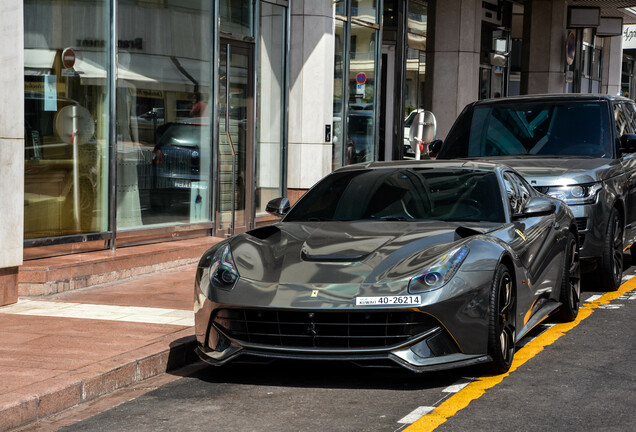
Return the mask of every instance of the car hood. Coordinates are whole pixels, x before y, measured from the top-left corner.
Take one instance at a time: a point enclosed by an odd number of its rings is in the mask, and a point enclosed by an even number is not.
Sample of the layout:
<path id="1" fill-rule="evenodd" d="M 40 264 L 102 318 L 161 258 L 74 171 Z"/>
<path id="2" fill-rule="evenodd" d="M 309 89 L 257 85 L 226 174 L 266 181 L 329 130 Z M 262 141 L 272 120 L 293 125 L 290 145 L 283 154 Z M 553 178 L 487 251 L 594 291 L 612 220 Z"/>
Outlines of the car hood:
<path id="1" fill-rule="evenodd" d="M 275 225 L 259 228 L 233 238 L 230 242 L 231 252 L 241 280 L 265 286 L 273 284 L 279 285 L 372 284 L 400 280 L 411 277 L 452 248 L 464 243 L 468 237 L 488 232 L 502 225 L 495 223 L 481 223 L 465 224 L 441 222 L 362 222 L 283 222 Z"/>
<path id="2" fill-rule="evenodd" d="M 548 186 L 591 183 L 606 180 L 620 174 L 622 167 L 620 161 L 616 159 L 569 156 L 556 157 L 534 156 L 508 156 L 504 157 L 490 157 L 489 161 L 505 164 L 518 171 L 534 186 Z"/>

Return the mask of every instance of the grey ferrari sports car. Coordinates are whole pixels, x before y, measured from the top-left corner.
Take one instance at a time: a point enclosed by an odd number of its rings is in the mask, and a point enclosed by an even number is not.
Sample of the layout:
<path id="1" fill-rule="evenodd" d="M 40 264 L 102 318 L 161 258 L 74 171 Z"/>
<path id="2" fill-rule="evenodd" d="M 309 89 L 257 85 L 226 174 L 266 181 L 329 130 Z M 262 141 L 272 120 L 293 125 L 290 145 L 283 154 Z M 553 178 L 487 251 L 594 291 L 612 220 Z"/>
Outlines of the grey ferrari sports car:
<path id="1" fill-rule="evenodd" d="M 255 229 L 220 242 L 208 250 L 199 261 L 195 285 L 195 327 L 198 356 L 210 363 L 218 366 L 229 361 L 286 359 L 347 360 L 366 366 L 398 365 L 419 372 L 486 363 L 495 374 L 507 371 L 512 363 L 516 342 L 541 321 L 553 314 L 565 321 L 575 319 L 579 308 L 580 280 L 576 224 L 570 209 L 561 201 L 536 192 L 517 172 L 503 165 L 482 162 L 434 161 L 406 161 L 352 165 L 337 170 L 317 183 L 291 209 L 285 197 L 270 201 L 268 211 L 283 217 L 280 223 Z"/>

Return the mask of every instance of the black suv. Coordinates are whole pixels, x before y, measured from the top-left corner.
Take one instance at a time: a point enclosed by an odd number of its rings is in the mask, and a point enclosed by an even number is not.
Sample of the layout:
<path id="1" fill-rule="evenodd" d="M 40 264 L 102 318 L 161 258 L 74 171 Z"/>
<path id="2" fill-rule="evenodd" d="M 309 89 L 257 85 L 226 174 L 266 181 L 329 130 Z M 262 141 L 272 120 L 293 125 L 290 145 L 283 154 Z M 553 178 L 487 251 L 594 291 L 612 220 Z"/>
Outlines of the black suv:
<path id="1" fill-rule="evenodd" d="M 563 200 L 570 206 L 576 218 L 579 234 L 580 258 L 584 265 L 583 270 L 595 271 L 596 281 L 604 290 L 615 290 L 621 285 L 624 249 L 632 245 L 636 237 L 636 127 L 636 109 L 633 101 L 622 97 L 591 95 L 538 95 L 478 101 L 468 105 L 456 120 L 444 142 L 431 145 L 432 152 L 438 150 L 437 159 L 481 158 L 506 164 L 516 169 L 539 191 Z"/>

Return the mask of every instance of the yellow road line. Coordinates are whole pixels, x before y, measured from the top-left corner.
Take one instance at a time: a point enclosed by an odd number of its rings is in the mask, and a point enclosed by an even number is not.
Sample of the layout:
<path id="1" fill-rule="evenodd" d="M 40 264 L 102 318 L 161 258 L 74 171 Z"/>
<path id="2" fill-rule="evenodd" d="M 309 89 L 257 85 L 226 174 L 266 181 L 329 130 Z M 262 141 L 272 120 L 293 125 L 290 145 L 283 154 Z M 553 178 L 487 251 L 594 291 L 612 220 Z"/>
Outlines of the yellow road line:
<path id="1" fill-rule="evenodd" d="M 445 401 L 428 414 L 422 417 L 407 428 L 404 432 L 419 432 L 432 431 L 448 419 L 467 406 L 474 400 L 480 397 L 489 389 L 500 383 L 504 378 L 521 366 L 540 352 L 547 346 L 553 343 L 566 333 L 591 315 L 595 309 L 602 305 L 607 304 L 636 287 L 636 278 L 632 278 L 624 284 L 615 292 L 609 292 L 593 302 L 587 303 L 581 306 L 577 317 L 573 322 L 556 324 L 528 343 L 516 353 L 510 369 L 507 373 L 494 376 L 484 376 L 477 379 Z"/>

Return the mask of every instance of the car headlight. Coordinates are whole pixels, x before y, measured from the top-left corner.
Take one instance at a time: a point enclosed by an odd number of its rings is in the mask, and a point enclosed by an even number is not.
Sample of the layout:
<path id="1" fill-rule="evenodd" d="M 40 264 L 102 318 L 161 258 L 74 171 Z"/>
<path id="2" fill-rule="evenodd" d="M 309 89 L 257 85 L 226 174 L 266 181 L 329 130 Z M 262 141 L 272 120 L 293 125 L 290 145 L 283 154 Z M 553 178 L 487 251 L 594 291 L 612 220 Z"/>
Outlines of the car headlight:
<path id="1" fill-rule="evenodd" d="M 239 278 L 239 274 L 235 266 L 229 245 L 225 245 L 216 251 L 212 259 L 212 263 L 210 266 L 209 277 L 211 285 L 215 288 L 230 290 L 234 287 Z"/>
<path id="2" fill-rule="evenodd" d="M 562 200 L 569 205 L 591 204 L 595 202 L 599 191 L 603 188 L 601 183 L 593 183 L 595 184 L 560 186 L 552 186 L 547 189 L 546 194 L 555 198 Z"/>
<path id="3" fill-rule="evenodd" d="M 432 264 L 420 274 L 410 279 L 408 288 L 410 293 L 417 293 L 440 288 L 446 284 L 455 274 L 469 253 L 469 248 L 464 245 L 445 254 Z"/>

